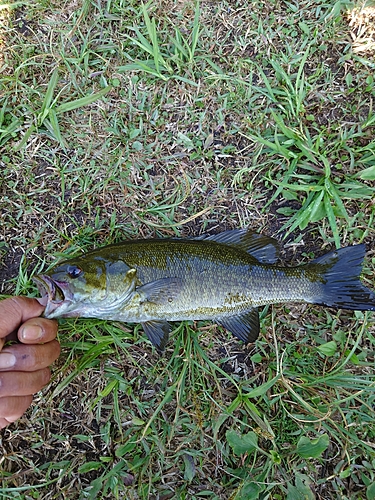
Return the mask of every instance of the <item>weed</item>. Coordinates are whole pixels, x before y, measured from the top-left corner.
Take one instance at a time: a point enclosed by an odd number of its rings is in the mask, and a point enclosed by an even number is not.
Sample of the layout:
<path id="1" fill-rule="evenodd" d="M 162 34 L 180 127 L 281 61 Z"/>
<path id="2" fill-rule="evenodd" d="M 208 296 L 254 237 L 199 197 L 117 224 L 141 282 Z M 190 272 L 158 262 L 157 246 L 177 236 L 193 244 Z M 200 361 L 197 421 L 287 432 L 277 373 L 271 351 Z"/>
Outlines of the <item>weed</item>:
<path id="1" fill-rule="evenodd" d="M 146 29 L 147 39 L 142 33 L 138 26 L 134 26 L 130 29 L 135 33 L 136 37 L 125 35 L 129 40 L 140 48 L 143 53 L 152 56 L 152 59 L 136 60 L 132 63 L 118 67 L 118 72 L 137 71 L 142 71 L 167 82 L 171 78 L 183 81 L 191 85 L 197 85 L 195 81 L 185 76 L 186 70 L 191 69 L 195 59 L 195 55 L 199 39 L 200 25 L 199 26 L 200 12 L 199 3 L 196 2 L 195 12 L 192 30 L 190 39 L 184 36 L 179 28 L 175 27 L 173 36 L 167 41 L 167 50 L 163 50 L 161 41 L 159 39 L 155 18 L 150 18 L 147 10 L 150 4 L 141 4 L 142 12 Z"/>

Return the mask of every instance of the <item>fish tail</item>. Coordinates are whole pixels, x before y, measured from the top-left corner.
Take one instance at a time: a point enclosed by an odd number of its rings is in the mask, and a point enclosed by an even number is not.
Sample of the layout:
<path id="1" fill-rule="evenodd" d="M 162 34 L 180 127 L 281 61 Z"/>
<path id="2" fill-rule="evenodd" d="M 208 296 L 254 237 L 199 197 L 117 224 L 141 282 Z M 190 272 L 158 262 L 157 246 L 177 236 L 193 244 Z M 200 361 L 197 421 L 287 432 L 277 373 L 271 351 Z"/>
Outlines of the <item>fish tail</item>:
<path id="1" fill-rule="evenodd" d="M 360 245 L 350 246 L 333 251 L 313 261 L 312 266 L 319 265 L 319 273 L 321 282 L 323 283 L 321 296 L 315 297 L 311 302 L 332 307 L 353 310 L 375 310 L 375 294 L 361 283 L 360 279 L 365 251 L 365 245 Z"/>

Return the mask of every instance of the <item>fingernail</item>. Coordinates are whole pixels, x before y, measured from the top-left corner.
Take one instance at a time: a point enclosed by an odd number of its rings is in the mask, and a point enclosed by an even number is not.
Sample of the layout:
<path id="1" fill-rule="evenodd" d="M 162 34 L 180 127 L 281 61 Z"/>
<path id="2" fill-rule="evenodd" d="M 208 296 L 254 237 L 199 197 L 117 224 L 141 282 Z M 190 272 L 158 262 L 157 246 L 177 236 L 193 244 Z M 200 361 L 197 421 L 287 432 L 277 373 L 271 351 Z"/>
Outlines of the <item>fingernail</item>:
<path id="1" fill-rule="evenodd" d="M 24 327 L 21 333 L 22 339 L 25 340 L 31 341 L 38 340 L 42 337 L 43 332 L 41 327 L 37 325 L 29 325 Z"/>
<path id="2" fill-rule="evenodd" d="M 12 367 L 15 365 L 16 361 L 16 357 L 11 353 L 3 352 L 4 353 L 0 353 L 0 369 L 4 369 L 7 368 Z"/>

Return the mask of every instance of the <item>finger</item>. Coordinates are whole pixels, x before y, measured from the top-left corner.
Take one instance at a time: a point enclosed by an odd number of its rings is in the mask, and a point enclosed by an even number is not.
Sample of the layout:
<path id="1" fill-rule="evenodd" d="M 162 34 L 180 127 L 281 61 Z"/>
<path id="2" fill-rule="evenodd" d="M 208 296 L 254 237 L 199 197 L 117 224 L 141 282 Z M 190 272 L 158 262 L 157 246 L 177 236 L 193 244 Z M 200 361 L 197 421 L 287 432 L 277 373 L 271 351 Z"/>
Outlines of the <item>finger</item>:
<path id="1" fill-rule="evenodd" d="M 43 318 L 39 317 L 37 318 L 33 318 L 26 321 L 22 324 L 18 331 L 18 337 L 20 341 L 26 344 L 30 344 L 41 343 L 49 342 L 55 338 L 57 334 L 58 324 L 56 320 L 50 320 Z"/>
<path id="2" fill-rule="evenodd" d="M 31 394 L 26 396 L 12 396 L 0 398 L 0 428 L 3 428 L 20 418 L 30 405 L 33 398 Z"/>
<path id="3" fill-rule="evenodd" d="M 31 318 L 39 316 L 43 312 L 44 308 L 37 300 L 25 297 L 13 297 L 0 301 L 0 338 L 6 337 L 10 333 L 17 329 L 24 322 Z"/>
<path id="4" fill-rule="evenodd" d="M 45 344 L 35 345 L 16 344 L 5 348 L 0 352 L 0 372 L 13 370 L 14 371 L 28 371 L 33 372 L 40 369 L 45 368 L 52 364 L 58 357 L 60 353 L 60 345 L 58 341 L 54 340 Z"/>
<path id="5" fill-rule="evenodd" d="M 49 382 L 51 375 L 49 368 L 46 368 L 32 372 L 16 372 L 18 371 L 4 372 L 0 372 L 0 398 L 8 396 L 24 396 L 36 393 Z"/>

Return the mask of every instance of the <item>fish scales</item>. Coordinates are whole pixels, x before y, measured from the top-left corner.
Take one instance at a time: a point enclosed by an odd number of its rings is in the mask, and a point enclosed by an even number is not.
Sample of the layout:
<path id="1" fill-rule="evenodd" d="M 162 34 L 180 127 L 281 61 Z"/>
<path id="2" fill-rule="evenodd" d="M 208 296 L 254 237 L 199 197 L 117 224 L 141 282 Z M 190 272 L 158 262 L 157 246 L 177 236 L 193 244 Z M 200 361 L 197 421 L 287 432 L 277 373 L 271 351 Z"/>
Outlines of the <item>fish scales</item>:
<path id="1" fill-rule="evenodd" d="M 227 247 L 211 241 L 202 246 L 196 246 L 194 241 L 148 240 L 140 242 L 112 246 L 110 259 L 120 258 L 130 266 L 136 268 L 140 284 L 148 283 L 167 277 L 177 277 L 182 279 L 181 292 L 174 298 L 160 306 L 153 304 L 152 313 L 157 317 L 173 321 L 195 319 L 213 319 L 220 313 L 230 313 L 247 310 L 252 307 L 266 304 L 305 300 L 306 295 L 313 296 L 319 294 L 321 283 L 311 280 L 317 277 L 310 273 L 301 267 L 296 270 L 277 267 L 272 268 L 262 265 L 244 251 Z M 156 255 L 150 254 L 151 249 Z"/>
<path id="2" fill-rule="evenodd" d="M 45 316 L 49 318 L 70 317 L 90 317 L 134 323 L 140 322 L 151 341 L 160 349 L 164 349 L 171 327 L 169 322 L 185 320 L 209 320 L 216 321 L 245 342 L 254 341 L 259 333 L 259 317 L 257 308 L 266 304 L 293 302 L 306 302 L 338 308 L 366 310 L 375 310 L 375 294 L 360 282 L 359 277 L 365 252 L 364 245 L 348 247 L 329 253 L 306 265 L 294 267 L 276 266 L 279 250 L 277 241 L 248 230 L 233 230 L 213 235 L 189 239 L 155 239 L 130 241 L 101 248 L 61 263 L 50 272 L 34 277 L 37 285 L 47 301 Z"/>

